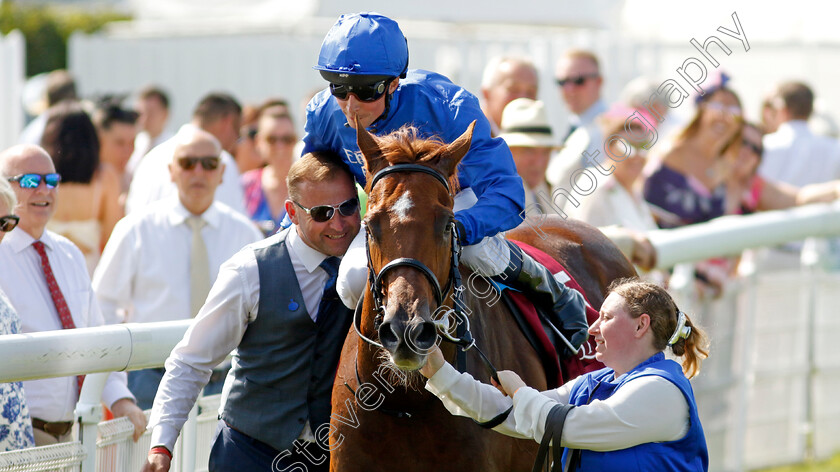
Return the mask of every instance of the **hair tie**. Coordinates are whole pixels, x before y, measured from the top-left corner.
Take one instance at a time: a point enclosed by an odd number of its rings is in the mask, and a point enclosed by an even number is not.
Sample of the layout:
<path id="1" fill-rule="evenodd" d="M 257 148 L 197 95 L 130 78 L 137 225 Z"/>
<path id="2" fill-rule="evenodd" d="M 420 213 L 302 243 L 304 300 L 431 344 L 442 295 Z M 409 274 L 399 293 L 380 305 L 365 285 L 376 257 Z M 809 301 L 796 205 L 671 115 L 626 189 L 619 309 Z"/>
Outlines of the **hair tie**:
<path id="1" fill-rule="evenodd" d="M 668 341 L 668 345 L 672 346 L 677 343 L 681 339 L 686 339 L 690 335 L 691 331 L 691 327 L 686 325 L 686 321 L 687 319 L 685 313 L 681 311 L 678 311 L 678 320 L 676 328 L 674 332 Z"/>

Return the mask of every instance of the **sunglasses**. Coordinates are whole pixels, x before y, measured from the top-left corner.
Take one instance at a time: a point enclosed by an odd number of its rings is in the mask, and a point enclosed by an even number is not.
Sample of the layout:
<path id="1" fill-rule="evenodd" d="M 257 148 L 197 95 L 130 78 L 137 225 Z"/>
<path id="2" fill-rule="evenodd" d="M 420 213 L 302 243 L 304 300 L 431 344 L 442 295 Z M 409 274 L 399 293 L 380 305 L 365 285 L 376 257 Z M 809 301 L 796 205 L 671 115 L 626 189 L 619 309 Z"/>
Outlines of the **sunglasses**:
<path id="1" fill-rule="evenodd" d="M 330 83 L 330 91 L 333 96 L 340 100 L 347 100 L 348 94 L 353 93 L 361 102 L 373 102 L 379 99 L 386 91 L 390 83 L 394 79 L 386 79 L 373 84 L 363 85 L 350 85 Z"/>
<path id="2" fill-rule="evenodd" d="M 269 145 L 273 146 L 279 143 L 282 143 L 286 145 L 292 145 L 297 143 L 297 137 L 293 135 L 283 135 L 277 136 L 273 135 L 269 135 L 264 138 Z"/>
<path id="3" fill-rule="evenodd" d="M 219 167 L 220 161 L 219 157 L 211 156 L 206 157 L 183 157 L 178 159 L 178 165 L 183 169 L 188 171 L 193 170 L 200 162 L 202 169 L 209 171 L 215 170 Z"/>
<path id="4" fill-rule="evenodd" d="M 588 79 L 600 77 L 598 73 L 591 73 L 589 74 L 581 75 L 576 77 L 558 78 L 556 80 L 557 85 L 561 87 L 565 86 L 567 83 L 571 83 L 576 86 L 582 86 Z"/>
<path id="5" fill-rule="evenodd" d="M 703 106 L 708 109 L 726 113 L 735 116 L 740 117 L 742 114 L 742 109 L 738 106 L 734 105 L 728 106 L 718 102 L 706 102 Z"/>
<path id="6" fill-rule="evenodd" d="M 334 215 L 336 210 L 343 216 L 351 216 L 357 213 L 359 209 L 359 202 L 357 197 L 353 197 L 335 206 L 327 205 L 319 205 L 311 208 L 307 208 L 294 201 L 292 202 L 302 209 L 316 222 L 322 223 L 331 220 Z"/>
<path id="7" fill-rule="evenodd" d="M 761 156 L 762 156 L 763 152 L 763 147 L 749 140 L 745 139 L 742 142 L 743 146 L 744 146 L 753 151 L 756 155 Z"/>
<path id="8" fill-rule="evenodd" d="M 15 215 L 8 215 L 0 217 L 0 231 L 5 232 L 9 232 L 13 230 L 17 226 L 19 222 L 19 217 Z"/>
<path id="9" fill-rule="evenodd" d="M 47 188 L 52 189 L 56 188 L 61 180 L 61 176 L 57 173 L 43 174 L 27 173 L 8 178 L 8 182 L 17 182 L 22 189 L 33 189 L 39 187 L 42 180 L 44 180 Z"/>

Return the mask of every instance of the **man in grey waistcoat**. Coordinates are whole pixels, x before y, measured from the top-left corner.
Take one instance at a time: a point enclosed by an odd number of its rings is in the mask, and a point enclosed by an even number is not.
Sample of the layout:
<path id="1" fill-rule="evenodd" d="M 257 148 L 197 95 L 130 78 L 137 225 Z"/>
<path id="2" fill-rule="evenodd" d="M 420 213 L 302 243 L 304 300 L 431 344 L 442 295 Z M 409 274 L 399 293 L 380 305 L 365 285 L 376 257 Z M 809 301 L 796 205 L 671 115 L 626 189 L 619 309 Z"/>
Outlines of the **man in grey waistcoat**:
<path id="1" fill-rule="evenodd" d="M 251 244 L 224 263 L 206 301 L 180 343 L 173 350 L 165 365 L 166 372 L 156 395 L 149 424 L 152 429 L 151 447 L 143 472 L 168 471 L 174 444 L 200 391 L 209 378 L 213 367 L 233 350 L 232 367 L 224 384 L 217 435 L 210 454 L 209 471 L 243 470 L 254 471 L 285 470 L 295 465 L 298 470 L 327 471 L 329 467 L 328 443 L 331 390 L 343 342 L 353 315 L 339 300 L 335 290 L 338 263 L 360 228 L 359 204 L 351 175 L 337 156 L 327 153 L 307 154 L 293 164 L 286 179 L 289 195 L 285 207 L 293 226 L 258 243 Z"/>

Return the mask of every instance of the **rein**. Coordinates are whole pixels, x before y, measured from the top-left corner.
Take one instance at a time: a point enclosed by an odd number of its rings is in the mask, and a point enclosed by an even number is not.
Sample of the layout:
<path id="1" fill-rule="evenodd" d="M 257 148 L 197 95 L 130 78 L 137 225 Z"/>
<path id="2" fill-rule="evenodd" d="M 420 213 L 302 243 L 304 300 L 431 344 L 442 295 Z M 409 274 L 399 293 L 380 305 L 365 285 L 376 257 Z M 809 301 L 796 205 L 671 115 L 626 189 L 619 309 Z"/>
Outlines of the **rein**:
<path id="1" fill-rule="evenodd" d="M 456 364 L 459 371 L 464 372 L 466 368 L 466 351 L 473 349 L 479 356 L 488 374 L 495 382 L 499 383 L 497 371 L 489 359 L 478 347 L 470 329 L 469 318 L 460 310 L 463 303 L 462 293 L 466 289 L 462 284 L 459 266 L 461 246 L 454 220 L 449 223 L 451 238 L 451 261 L 448 281 L 444 289 L 433 272 L 422 262 L 413 258 L 398 258 L 389 262 L 376 274 L 373 270 L 369 244 L 370 236 L 366 226 L 366 253 L 369 271 L 369 285 L 374 304 L 374 330 L 378 331 L 384 315 L 382 283 L 387 272 L 398 267 L 408 267 L 418 270 L 430 281 L 438 307 L 443 306 L 444 296 L 450 292 L 454 306 L 444 313 L 442 319 L 434 323 L 445 340 L 454 344 L 460 349 L 457 353 Z M 432 176 L 442 184 L 451 195 L 451 190 L 447 179 L 439 172 L 429 167 L 417 164 L 403 163 L 393 165 L 380 170 L 371 178 L 370 187 L 371 191 L 378 181 L 390 174 L 401 172 L 421 172 Z M 363 335 L 360 328 L 361 314 L 364 298 L 361 296 L 354 311 L 353 326 L 360 339 L 373 346 L 383 348 L 382 344 Z M 485 428 L 492 428 L 502 423 L 509 416 L 513 406 L 487 422 L 474 422 Z M 456 318 L 456 334 L 452 336 L 449 320 L 450 314 Z M 411 417 L 407 412 L 389 413 L 399 417 Z M 356 364 L 356 381 L 361 382 Z M 345 383 L 348 389 L 353 390 Z"/>

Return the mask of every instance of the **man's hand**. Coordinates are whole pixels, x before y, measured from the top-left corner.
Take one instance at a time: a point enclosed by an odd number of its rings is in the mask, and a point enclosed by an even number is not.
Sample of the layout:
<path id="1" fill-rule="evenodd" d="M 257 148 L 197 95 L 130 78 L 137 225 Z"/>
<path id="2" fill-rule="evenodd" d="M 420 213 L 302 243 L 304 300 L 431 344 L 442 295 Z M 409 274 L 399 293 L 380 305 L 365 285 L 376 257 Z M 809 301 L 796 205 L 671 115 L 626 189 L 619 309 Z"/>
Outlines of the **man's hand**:
<path id="1" fill-rule="evenodd" d="M 170 470 L 171 460 L 166 454 L 160 453 L 149 453 L 147 460 L 144 464 L 140 472 L 167 472 Z"/>
<path id="2" fill-rule="evenodd" d="M 111 406 L 111 410 L 115 417 L 115 418 L 126 417 L 134 424 L 134 432 L 133 439 L 136 443 L 138 440 L 146 430 L 147 421 L 143 412 L 131 398 L 123 398 L 118 400 Z"/>
<path id="3" fill-rule="evenodd" d="M 657 259 L 657 255 L 656 250 L 644 233 L 634 232 L 633 235 L 633 247 L 632 262 L 642 269 L 648 271 L 655 267 Z"/>

